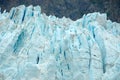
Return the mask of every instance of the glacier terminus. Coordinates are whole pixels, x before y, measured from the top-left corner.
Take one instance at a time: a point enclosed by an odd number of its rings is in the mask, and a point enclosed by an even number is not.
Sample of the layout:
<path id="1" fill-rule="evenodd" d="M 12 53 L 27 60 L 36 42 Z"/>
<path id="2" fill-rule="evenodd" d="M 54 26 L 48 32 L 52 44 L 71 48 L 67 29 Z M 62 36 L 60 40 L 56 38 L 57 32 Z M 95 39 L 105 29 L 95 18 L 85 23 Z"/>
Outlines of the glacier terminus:
<path id="1" fill-rule="evenodd" d="M 120 24 L 107 19 L 107 15 L 103 12 L 102 14 L 98 12 L 86 14 L 80 19 L 74 21 L 68 18 L 62 17 L 64 18 L 58 18 L 54 16 L 51 15 L 47 16 L 46 14 L 42 13 L 41 14 L 41 10 L 40 6 L 33 6 L 31 5 L 27 7 L 23 6 L 25 5 L 21 5 L 17 7 L 13 7 L 9 12 L 4 11 L 4 13 L 0 12 L 0 80 L 120 80 Z"/>

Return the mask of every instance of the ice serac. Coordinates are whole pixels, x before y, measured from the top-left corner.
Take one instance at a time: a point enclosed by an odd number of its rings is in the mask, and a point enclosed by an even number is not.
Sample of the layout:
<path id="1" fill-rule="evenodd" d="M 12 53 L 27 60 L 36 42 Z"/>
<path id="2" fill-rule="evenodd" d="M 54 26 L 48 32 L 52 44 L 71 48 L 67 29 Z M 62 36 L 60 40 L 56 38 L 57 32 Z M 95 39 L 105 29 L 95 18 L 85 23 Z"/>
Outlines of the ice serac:
<path id="1" fill-rule="evenodd" d="M 54 16 L 46 16 L 45 14 L 41 13 L 41 8 L 38 6 L 34 6 L 36 7 L 31 6 L 25 7 L 24 5 L 20 5 L 22 6 L 15 7 L 10 10 L 10 12 L 6 12 L 0 13 L 0 80 L 120 80 L 120 28 L 120 24 L 115 22 L 110 22 L 112 21 L 108 20 L 106 14 L 101 14 L 97 12 L 88 14 L 83 16 L 82 18 L 75 21 L 73 21 L 67 18 L 58 18 Z"/>

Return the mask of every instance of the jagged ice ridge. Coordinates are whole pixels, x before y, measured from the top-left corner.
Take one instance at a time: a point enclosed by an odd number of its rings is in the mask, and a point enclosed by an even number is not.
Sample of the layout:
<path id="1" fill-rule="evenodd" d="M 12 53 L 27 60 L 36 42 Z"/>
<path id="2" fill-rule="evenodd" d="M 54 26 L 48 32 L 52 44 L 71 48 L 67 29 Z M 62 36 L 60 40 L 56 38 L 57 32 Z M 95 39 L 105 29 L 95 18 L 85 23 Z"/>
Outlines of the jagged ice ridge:
<path id="1" fill-rule="evenodd" d="M 107 20 L 106 14 L 101 14 L 97 12 L 88 14 L 83 16 L 82 18 L 75 21 L 73 21 L 69 19 L 64 17 L 62 18 L 58 18 L 54 16 L 46 16 L 45 14 L 41 13 L 41 8 L 38 6 L 34 6 L 36 7 L 31 6 L 25 7 L 24 5 L 20 5 L 22 6 L 15 7 L 10 10 L 10 12 L 6 12 L 0 13 L 0 80 L 120 80 L 120 28 L 120 24 L 115 22 L 111 22 L 110 20 Z"/>

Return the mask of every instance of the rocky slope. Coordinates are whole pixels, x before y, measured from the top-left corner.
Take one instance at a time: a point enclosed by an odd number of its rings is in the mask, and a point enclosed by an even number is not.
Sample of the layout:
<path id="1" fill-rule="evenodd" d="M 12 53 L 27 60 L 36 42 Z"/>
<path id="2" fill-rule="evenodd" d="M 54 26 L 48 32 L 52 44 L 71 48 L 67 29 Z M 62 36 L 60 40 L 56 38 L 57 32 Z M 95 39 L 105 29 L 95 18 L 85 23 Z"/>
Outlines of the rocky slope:
<path id="1" fill-rule="evenodd" d="M 17 8 L 13 8 L 8 12 L 0 13 L 0 80 L 120 80 L 120 44 L 120 24 L 119 24 L 115 22 L 114 23 L 109 20 L 106 19 L 106 14 L 94 13 L 88 14 L 83 16 L 82 18 L 75 21 L 65 18 L 61 18 L 61 19 L 54 16 L 46 16 L 45 14 L 41 14 L 41 8 L 38 6 L 34 7 L 32 6 L 26 7 L 22 5 L 23 6 L 15 7 Z"/>
<path id="2" fill-rule="evenodd" d="M 10 10 L 11 8 L 22 4 L 27 5 L 27 6 L 32 4 L 33 5 L 40 5 L 42 10 L 42 12 L 46 13 L 48 15 L 54 15 L 58 17 L 60 17 L 64 16 L 69 17 L 74 20 L 81 18 L 83 15 L 91 12 L 96 12 L 107 13 L 109 19 L 112 19 L 110 20 L 120 22 L 120 0 L 0 0 L 0 6 L 2 9 L 3 10 L 5 9 Z"/>

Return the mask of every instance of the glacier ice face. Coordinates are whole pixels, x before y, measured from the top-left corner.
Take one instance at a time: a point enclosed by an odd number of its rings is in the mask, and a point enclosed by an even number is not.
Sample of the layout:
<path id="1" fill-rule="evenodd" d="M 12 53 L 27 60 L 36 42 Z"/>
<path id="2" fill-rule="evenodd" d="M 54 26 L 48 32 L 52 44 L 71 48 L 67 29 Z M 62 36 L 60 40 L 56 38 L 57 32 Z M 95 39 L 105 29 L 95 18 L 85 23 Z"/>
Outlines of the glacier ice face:
<path id="1" fill-rule="evenodd" d="M 120 24 L 111 21 L 106 19 L 107 18 L 106 14 L 95 13 L 91 13 L 83 16 L 82 18 L 75 21 L 65 18 L 64 17 L 60 19 L 50 15 L 51 16 L 45 16 L 47 15 L 41 13 L 41 8 L 38 6 L 35 7 L 31 6 L 26 7 L 22 5 L 21 6 L 14 8 L 13 7 L 9 13 L 8 12 L 0 13 L 0 80 L 120 80 L 120 55 Z"/>

